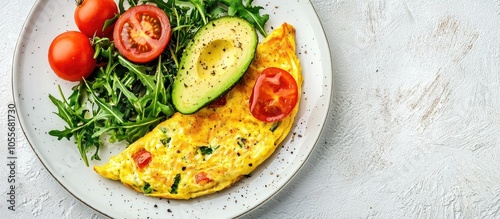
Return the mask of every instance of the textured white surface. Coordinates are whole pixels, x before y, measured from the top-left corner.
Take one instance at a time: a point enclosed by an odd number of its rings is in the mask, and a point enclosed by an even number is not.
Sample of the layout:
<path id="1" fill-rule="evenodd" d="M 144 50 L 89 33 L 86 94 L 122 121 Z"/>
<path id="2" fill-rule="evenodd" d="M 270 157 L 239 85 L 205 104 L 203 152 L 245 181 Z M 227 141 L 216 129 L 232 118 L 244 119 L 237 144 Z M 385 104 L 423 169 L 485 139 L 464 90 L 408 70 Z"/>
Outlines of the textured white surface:
<path id="1" fill-rule="evenodd" d="M 417 0 L 311 0 L 322 21 L 330 44 L 335 81 L 331 115 L 318 145 L 304 167 L 291 182 L 271 200 L 248 215 L 248 218 L 302 218 L 306 217 L 325 218 L 416 218 L 500 218 L 500 0 L 445 0 L 439 1 Z M 15 44 L 24 20 L 35 0 L 8 1 L 2 3 L 0 26 L 0 67 L 0 101 L 0 167 L 0 192 L 0 218 L 103 218 L 99 214 L 80 202 L 63 189 L 43 167 L 27 143 L 19 136 L 17 147 L 17 169 L 16 212 L 7 211 L 7 196 L 6 125 L 7 103 L 11 103 L 11 65 Z"/>

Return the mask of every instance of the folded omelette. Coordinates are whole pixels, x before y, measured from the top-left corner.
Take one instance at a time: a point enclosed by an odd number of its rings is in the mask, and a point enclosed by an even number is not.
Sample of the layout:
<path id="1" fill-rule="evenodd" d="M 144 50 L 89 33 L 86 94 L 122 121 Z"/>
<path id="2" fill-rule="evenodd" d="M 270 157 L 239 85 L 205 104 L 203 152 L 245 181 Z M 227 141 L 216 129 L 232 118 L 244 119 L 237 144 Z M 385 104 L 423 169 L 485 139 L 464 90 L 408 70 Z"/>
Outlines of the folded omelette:
<path id="1" fill-rule="evenodd" d="M 302 78 L 299 60 L 296 55 L 295 30 L 290 24 L 284 23 L 259 43 L 254 60 L 241 80 L 235 87 L 226 94 L 226 104 L 218 107 L 206 107 L 193 114 L 187 115 L 177 113 L 167 120 L 161 123 L 146 135 L 130 145 L 121 153 L 112 157 L 105 165 L 93 167 L 96 172 L 106 178 L 121 181 L 124 185 L 144 194 L 150 196 L 174 199 L 189 199 L 217 192 L 232 185 L 243 176 L 248 175 L 267 159 L 288 134 L 292 126 L 299 104 L 296 105 L 292 113 L 281 121 L 274 123 L 268 123 L 260 121 L 253 117 L 249 108 L 249 101 L 255 82 L 261 71 L 269 67 L 279 67 L 289 72 L 296 80 L 299 90 L 299 101 L 301 90 Z"/>

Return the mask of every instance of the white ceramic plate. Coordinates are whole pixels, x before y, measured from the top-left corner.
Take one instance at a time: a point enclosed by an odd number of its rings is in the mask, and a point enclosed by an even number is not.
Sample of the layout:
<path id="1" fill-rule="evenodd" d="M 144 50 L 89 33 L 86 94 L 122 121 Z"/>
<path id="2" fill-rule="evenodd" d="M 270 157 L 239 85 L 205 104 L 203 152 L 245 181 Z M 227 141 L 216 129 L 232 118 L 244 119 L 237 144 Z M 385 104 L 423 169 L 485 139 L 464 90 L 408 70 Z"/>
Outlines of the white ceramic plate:
<path id="1" fill-rule="evenodd" d="M 264 12 L 271 15 L 267 27 L 269 31 L 285 22 L 292 24 L 297 30 L 297 51 L 303 68 L 304 82 L 302 100 L 295 124 L 289 136 L 273 155 L 248 178 L 243 179 L 230 188 L 215 194 L 186 201 L 169 200 L 147 197 L 125 187 L 118 182 L 105 179 L 96 174 L 92 168 L 84 165 L 73 141 L 59 140 L 47 134 L 50 130 L 63 128 L 64 122 L 54 114 L 57 110 L 48 97 L 49 93 L 59 98 L 57 85 L 61 85 L 67 96 L 75 84 L 62 81 L 51 70 L 47 60 L 48 46 L 54 37 L 64 31 L 77 29 L 73 20 L 74 3 L 70 1 L 59 1 L 39 0 L 34 6 L 25 24 L 19 39 L 14 57 L 13 70 L 13 92 L 22 128 L 32 148 L 41 161 L 58 182 L 72 194 L 90 207 L 108 216 L 115 218 L 205 218 L 209 217 L 226 218 L 236 217 L 246 213 L 260 205 L 270 198 L 290 181 L 306 160 L 317 142 L 326 119 L 332 92 L 332 69 L 329 48 L 322 27 L 310 2 L 306 0 L 284 1 L 256 0 L 253 4 L 265 6 Z M 120 147 L 111 145 L 101 152 L 102 162 L 91 162 L 91 165 L 100 164 L 119 151 Z"/>

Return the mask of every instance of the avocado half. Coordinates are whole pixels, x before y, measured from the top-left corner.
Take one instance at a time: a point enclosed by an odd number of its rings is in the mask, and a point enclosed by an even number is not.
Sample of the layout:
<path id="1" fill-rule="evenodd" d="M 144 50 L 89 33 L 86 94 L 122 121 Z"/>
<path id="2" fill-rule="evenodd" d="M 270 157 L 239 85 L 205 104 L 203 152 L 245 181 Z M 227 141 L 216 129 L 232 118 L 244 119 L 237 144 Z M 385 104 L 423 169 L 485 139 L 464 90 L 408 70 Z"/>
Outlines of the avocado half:
<path id="1" fill-rule="evenodd" d="M 173 84 L 172 95 L 173 104 L 178 112 L 185 114 L 191 114 L 196 112 L 230 90 L 242 77 L 253 60 L 258 42 L 258 37 L 254 27 L 247 21 L 241 18 L 235 17 L 222 17 L 211 21 L 199 29 L 194 37 L 188 44 L 183 54 L 180 62 L 179 69 Z"/>

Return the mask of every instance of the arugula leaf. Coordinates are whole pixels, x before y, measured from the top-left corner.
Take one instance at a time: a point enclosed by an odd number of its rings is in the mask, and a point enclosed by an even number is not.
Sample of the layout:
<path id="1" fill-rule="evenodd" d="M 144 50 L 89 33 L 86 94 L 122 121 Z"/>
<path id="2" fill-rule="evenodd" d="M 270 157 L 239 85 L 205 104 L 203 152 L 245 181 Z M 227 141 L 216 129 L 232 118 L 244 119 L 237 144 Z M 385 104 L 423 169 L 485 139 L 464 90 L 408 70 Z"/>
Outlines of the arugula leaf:
<path id="1" fill-rule="evenodd" d="M 103 31 L 108 27 L 114 24 L 121 14 L 122 13 L 117 13 L 119 14 L 115 14 L 115 16 L 111 18 L 106 20 L 103 26 L 102 31 Z"/>
<path id="2" fill-rule="evenodd" d="M 205 1 L 203 0 L 189 0 L 199 12 L 199 13 L 201 16 L 204 23 L 204 24 L 208 23 L 206 16 L 205 17 L 206 12 L 205 5 Z"/>
<path id="3" fill-rule="evenodd" d="M 58 138 L 58 140 L 62 140 L 60 139 L 65 138 L 69 140 L 73 134 L 72 130 L 67 128 L 62 131 L 57 130 L 53 130 L 49 131 L 49 135 L 54 136 Z"/>
<path id="4" fill-rule="evenodd" d="M 53 104 L 56 105 L 57 109 L 58 109 L 58 113 L 54 113 L 57 115 L 67 123 L 70 127 L 74 127 L 75 125 L 74 121 L 73 120 L 72 114 L 74 114 L 75 113 L 70 110 L 72 110 L 69 106 L 67 102 L 64 102 L 57 99 L 51 95 L 49 93 L 49 97 Z M 59 88 L 60 92 L 64 100 L 64 95 L 63 95 L 59 85 Z"/>
<path id="5" fill-rule="evenodd" d="M 148 89 L 153 90 L 154 88 L 154 77 L 150 75 L 146 74 L 146 67 L 142 65 L 137 65 L 132 63 L 122 56 L 118 54 L 118 59 L 121 65 L 129 69 L 130 71 L 131 72 L 136 74 L 136 75 Z"/>
<path id="6" fill-rule="evenodd" d="M 121 112 L 110 104 L 106 102 L 97 96 L 85 81 L 84 79 L 84 82 L 91 93 L 95 102 L 100 108 L 105 110 L 111 114 L 119 123 L 123 123 L 123 113 Z"/>
<path id="7" fill-rule="evenodd" d="M 268 35 L 267 34 L 264 28 L 265 24 L 269 19 L 269 14 L 260 15 L 260 10 L 264 8 L 260 6 L 251 6 L 253 0 L 220 0 L 228 7 L 227 13 L 231 16 L 236 16 L 241 17 L 253 24 L 264 37 Z"/>
<path id="8" fill-rule="evenodd" d="M 160 105 L 160 101 L 166 102 L 166 93 L 164 85 L 164 79 L 162 76 L 161 59 L 161 55 L 158 59 L 158 64 L 156 68 L 155 76 L 156 80 L 155 88 L 153 92 L 153 96 L 151 109 L 149 112 L 149 116 L 155 117 L 158 116 L 161 111 L 161 109 L 157 106 Z"/>
<path id="9" fill-rule="evenodd" d="M 139 113 L 143 112 L 143 110 L 140 103 L 139 103 L 138 99 L 133 92 L 129 91 L 127 88 L 121 81 L 118 77 L 116 73 L 114 73 L 113 76 L 114 80 L 116 83 L 118 88 L 128 100 L 128 101 L 132 103 L 132 105 L 137 112 Z"/>

